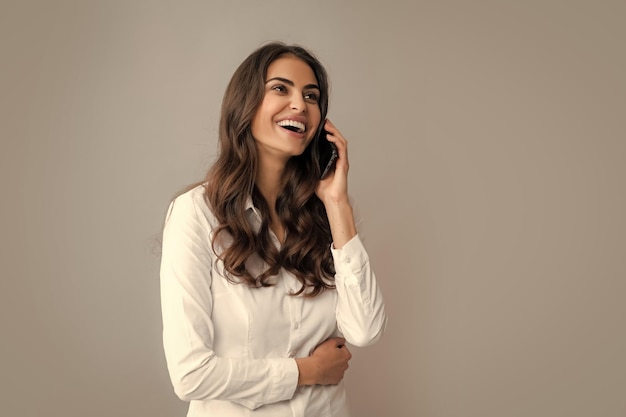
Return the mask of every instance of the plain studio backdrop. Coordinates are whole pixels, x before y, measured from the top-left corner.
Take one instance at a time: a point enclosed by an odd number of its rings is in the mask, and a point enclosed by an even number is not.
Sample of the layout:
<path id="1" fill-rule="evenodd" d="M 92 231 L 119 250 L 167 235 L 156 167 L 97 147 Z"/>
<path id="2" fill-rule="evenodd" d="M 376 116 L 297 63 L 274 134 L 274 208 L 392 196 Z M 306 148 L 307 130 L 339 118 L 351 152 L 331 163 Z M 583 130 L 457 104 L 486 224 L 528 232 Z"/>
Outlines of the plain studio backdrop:
<path id="1" fill-rule="evenodd" d="M 346 377 L 354 416 L 487 417 L 626 416 L 626 162 L 626 24 L 626 3 L 619 1 L 87 1 L 2 1 L 0 8 L 0 111 L 2 203 L 1 228 L 1 365 L 0 416 L 183 416 L 187 406 L 175 397 L 167 375 L 162 351 L 158 275 L 158 240 L 167 204 L 176 191 L 203 177 L 215 154 L 219 110 L 224 89 L 235 68 L 250 52 L 271 39 L 302 44 L 317 54 L 328 70 L 333 84 L 329 116 L 350 141 L 350 191 L 360 206 L 365 241 L 387 302 L 389 325 L 385 338 L 375 346 L 357 349 Z"/>

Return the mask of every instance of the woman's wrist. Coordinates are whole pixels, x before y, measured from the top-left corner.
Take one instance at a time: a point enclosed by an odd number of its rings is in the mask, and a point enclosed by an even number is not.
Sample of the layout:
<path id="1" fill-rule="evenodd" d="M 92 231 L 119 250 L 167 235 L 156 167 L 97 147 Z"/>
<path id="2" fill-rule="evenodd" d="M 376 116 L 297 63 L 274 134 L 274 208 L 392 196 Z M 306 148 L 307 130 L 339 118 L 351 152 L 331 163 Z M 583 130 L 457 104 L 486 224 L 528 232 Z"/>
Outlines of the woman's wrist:
<path id="1" fill-rule="evenodd" d="M 328 218 L 335 249 L 339 249 L 353 238 L 357 233 L 352 207 L 349 201 L 347 200 L 326 204 L 325 207 Z"/>
<path id="2" fill-rule="evenodd" d="M 317 384 L 317 375 L 318 367 L 316 364 L 316 359 L 310 355 L 309 357 L 299 358 L 295 359 L 298 369 L 299 374 L 297 386 L 312 385 Z"/>

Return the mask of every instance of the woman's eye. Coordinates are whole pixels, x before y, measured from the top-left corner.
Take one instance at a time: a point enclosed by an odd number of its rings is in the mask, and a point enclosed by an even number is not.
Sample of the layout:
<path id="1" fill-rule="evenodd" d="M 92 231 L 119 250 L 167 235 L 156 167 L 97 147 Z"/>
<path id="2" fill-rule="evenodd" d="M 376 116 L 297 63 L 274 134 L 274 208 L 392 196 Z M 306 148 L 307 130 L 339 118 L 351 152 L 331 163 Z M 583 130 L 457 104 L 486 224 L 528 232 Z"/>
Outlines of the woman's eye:
<path id="1" fill-rule="evenodd" d="M 273 90 L 284 93 L 285 92 L 287 91 L 286 87 L 282 85 L 276 85 L 272 87 L 272 91 Z"/>
<path id="2" fill-rule="evenodd" d="M 311 92 L 304 94 L 305 101 L 306 100 L 313 103 L 317 103 L 319 100 L 318 94 Z"/>

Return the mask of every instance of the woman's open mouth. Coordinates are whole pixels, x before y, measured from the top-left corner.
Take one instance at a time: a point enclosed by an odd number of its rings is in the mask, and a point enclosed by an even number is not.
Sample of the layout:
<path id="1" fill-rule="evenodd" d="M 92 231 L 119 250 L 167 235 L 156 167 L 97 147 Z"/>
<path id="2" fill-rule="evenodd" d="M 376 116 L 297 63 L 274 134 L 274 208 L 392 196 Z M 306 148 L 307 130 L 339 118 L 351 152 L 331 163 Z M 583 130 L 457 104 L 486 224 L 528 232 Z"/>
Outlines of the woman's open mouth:
<path id="1" fill-rule="evenodd" d="M 304 123 L 298 121 L 292 120 L 284 120 L 277 122 L 277 125 L 287 130 L 289 130 L 296 133 L 303 133 L 306 131 L 306 127 Z"/>

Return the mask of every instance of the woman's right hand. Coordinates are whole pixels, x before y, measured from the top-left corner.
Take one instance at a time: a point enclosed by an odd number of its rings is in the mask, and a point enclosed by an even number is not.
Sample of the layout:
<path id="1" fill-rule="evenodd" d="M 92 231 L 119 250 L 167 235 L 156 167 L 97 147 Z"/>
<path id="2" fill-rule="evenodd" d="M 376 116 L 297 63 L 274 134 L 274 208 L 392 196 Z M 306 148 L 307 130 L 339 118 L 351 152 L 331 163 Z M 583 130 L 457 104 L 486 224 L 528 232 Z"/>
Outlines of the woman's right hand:
<path id="1" fill-rule="evenodd" d="M 299 371 L 298 386 L 303 385 L 334 385 L 339 383 L 343 378 L 345 372 L 349 367 L 348 363 L 352 356 L 345 344 L 345 339 L 338 337 L 331 338 L 318 345 L 309 357 L 296 359 Z"/>

